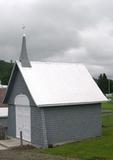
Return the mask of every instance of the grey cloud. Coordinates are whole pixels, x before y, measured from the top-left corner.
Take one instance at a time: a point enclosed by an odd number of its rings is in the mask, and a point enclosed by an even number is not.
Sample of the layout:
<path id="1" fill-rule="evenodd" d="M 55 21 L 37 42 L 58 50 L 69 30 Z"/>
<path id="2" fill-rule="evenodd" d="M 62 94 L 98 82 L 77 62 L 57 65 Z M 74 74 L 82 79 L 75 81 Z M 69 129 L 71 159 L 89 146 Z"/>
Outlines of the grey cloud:
<path id="1" fill-rule="evenodd" d="M 1 0 L 0 3 L 0 59 L 8 60 L 11 59 L 16 60 L 19 56 L 21 47 L 22 25 L 26 25 L 27 45 L 29 56 L 31 60 L 41 60 L 58 61 L 78 63 L 84 63 L 88 68 L 92 75 L 97 75 L 102 72 L 106 72 L 110 77 L 113 77 L 112 68 L 113 60 L 113 12 L 112 10 L 113 6 L 113 2 L 110 0 L 101 1 L 103 0 L 75 0 L 77 1 L 69 0 L 37 0 L 9 0 L 8 2 L 5 0 Z"/>

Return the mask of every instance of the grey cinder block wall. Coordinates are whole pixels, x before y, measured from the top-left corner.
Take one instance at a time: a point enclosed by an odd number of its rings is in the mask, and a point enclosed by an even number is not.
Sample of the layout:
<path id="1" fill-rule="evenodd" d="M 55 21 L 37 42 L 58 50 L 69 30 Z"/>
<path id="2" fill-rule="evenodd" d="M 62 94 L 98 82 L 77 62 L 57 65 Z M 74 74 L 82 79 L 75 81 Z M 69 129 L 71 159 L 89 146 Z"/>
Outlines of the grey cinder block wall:
<path id="1" fill-rule="evenodd" d="M 46 122 L 47 136 L 48 144 L 59 144 L 63 143 L 68 142 L 79 140 L 90 137 L 100 136 L 101 134 L 101 108 L 100 104 L 95 104 L 91 105 L 86 105 L 76 106 L 60 107 L 48 108 L 44 108 Z"/>
<path id="2" fill-rule="evenodd" d="M 0 117 L 0 126 L 7 127 L 8 127 L 8 117 Z"/>
<path id="3" fill-rule="evenodd" d="M 46 136 L 43 132 L 41 113 L 41 111 L 38 107 L 34 106 L 31 106 L 31 143 L 39 147 L 46 147 L 50 145 L 55 145 L 73 141 L 75 141 L 91 137 L 100 136 L 101 134 L 101 105 L 99 104 L 95 104 L 91 105 L 87 105 L 63 107 L 53 107 L 43 108 L 45 119 L 45 124 Z M 15 113 L 15 107 L 10 105 L 9 110 L 9 128 L 8 130 L 9 136 L 16 137 L 16 132 Z M 47 142 L 43 141 L 47 138 Z M 14 114 L 12 118 L 12 113 Z"/>
<path id="4" fill-rule="evenodd" d="M 75 141 L 91 137 L 100 136 L 101 134 L 101 105 L 99 104 L 95 104 L 91 105 L 71 106 L 64 107 L 66 106 L 60 107 L 51 107 L 43 108 L 45 117 L 46 136 L 47 140 L 47 144 L 49 146 L 66 143 L 69 142 Z M 32 115 L 32 126 L 34 126 L 34 128 L 32 128 L 32 134 L 35 134 L 35 136 L 32 135 L 32 137 L 35 137 L 32 142 L 37 145 L 42 146 L 46 145 L 42 142 L 44 141 L 42 135 L 43 135 L 41 126 L 40 109 L 32 108 L 32 113 L 34 109 L 34 115 Z M 38 125 L 36 125 L 37 121 L 38 123 Z M 39 137 L 37 136 L 36 135 L 39 135 Z M 37 120 L 35 119 L 38 119 L 38 122 Z M 39 124 L 40 121 L 40 126 Z"/>

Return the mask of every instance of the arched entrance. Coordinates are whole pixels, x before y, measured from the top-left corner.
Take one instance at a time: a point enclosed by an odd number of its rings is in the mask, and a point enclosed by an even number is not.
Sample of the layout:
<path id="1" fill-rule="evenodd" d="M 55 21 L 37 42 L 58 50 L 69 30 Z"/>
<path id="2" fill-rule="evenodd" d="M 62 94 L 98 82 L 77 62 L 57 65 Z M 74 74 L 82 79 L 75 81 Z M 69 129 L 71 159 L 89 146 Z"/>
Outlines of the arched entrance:
<path id="1" fill-rule="evenodd" d="M 30 104 L 29 100 L 27 96 L 23 94 L 20 94 L 16 96 L 15 99 L 15 103 L 14 101 L 15 105 L 16 109 L 15 108 L 16 116 L 16 137 L 19 138 L 20 138 L 20 131 L 22 131 L 23 139 L 27 141 L 31 141 L 31 111 Z"/>

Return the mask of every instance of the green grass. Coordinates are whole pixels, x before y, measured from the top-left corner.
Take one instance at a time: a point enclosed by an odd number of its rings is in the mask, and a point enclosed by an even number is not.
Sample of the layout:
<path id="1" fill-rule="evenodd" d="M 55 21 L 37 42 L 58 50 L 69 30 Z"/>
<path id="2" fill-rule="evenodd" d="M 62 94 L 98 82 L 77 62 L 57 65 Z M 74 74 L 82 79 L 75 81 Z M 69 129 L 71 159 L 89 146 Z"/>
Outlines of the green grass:
<path id="1" fill-rule="evenodd" d="M 103 126 L 102 132 L 103 132 L 101 137 L 94 138 L 77 142 L 66 144 L 58 147 L 46 149 L 42 152 L 46 153 L 50 153 L 49 154 L 65 156 L 70 157 L 77 157 L 83 160 L 113 160 L 113 115 L 108 115 L 110 116 L 103 116 L 102 120 Z"/>
<path id="2" fill-rule="evenodd" d="M 107 103 L 102 103 L 102 109 L 109 110 L 113 110 L 113 102 L 105 102 Z"/>

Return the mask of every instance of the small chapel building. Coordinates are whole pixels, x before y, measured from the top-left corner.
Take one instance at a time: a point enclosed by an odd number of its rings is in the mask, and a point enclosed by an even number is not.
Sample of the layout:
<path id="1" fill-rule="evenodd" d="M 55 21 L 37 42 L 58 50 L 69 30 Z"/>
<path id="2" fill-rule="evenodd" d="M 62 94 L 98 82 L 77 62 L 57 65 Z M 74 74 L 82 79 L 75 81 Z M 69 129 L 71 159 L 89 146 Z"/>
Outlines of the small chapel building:
<path id="1" fill-rule="evenodd" d="M 24 34 L 22 42 L 22 48 L 20 57 L 19 61 L 16 61 L 13 70 L 9 83 L 6 95 L 3 103 L 8 103 L 8 136 L 20 138 L 20 131 L 22 131 L 23 139 L 30 142 L 34 145 L 41 147 L 46 147 L 50 146 L 79 140 L 91 137 L 101 136 L 101 102 L 107 101 L 106 97 L 103 94 L 95 82 L 86 68 L 83 64 L 67 63 L 42 62 L 38 61 L 29 61 L 27 53 L 26 44 L 26 37 Z"/>

